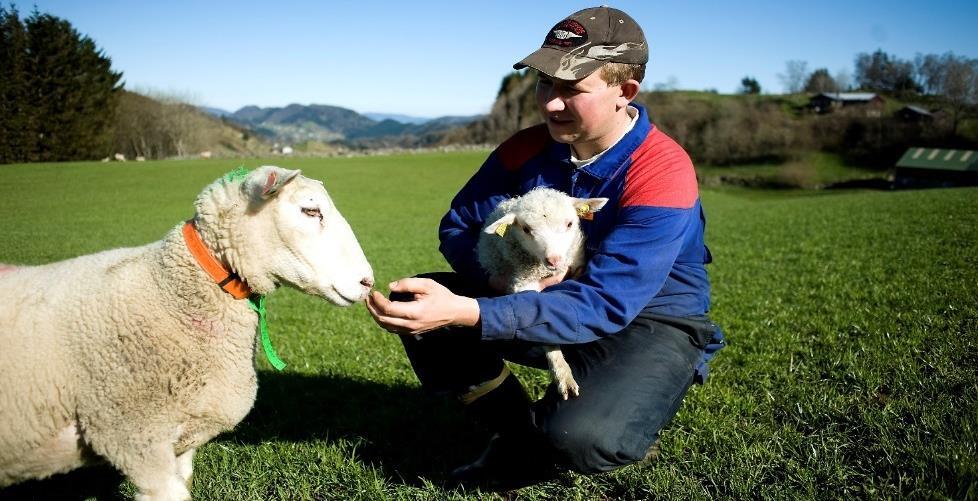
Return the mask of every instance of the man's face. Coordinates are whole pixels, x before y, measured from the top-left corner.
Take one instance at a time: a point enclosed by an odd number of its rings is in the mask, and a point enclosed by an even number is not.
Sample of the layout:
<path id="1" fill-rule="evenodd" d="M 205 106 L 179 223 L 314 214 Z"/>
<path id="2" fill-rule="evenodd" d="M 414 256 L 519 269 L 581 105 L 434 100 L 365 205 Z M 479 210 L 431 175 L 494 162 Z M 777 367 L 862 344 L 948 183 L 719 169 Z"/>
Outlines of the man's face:
<path id="1" fill-rule="evenodd" d="M 554 79 L 541 73 L 536 87 L 536 97 L 538 106 L 552 137 L 558 142 L 571 144 L 579 158 L 588 158 L 610 146 L 618 137 L 622 123 L 622 115 L 617 112 L 628 103 L 628 99 L 623 97 L 620 85 L 610 86 L 602 78 L 599 69 L 584 79 L 573 81 Z"/>

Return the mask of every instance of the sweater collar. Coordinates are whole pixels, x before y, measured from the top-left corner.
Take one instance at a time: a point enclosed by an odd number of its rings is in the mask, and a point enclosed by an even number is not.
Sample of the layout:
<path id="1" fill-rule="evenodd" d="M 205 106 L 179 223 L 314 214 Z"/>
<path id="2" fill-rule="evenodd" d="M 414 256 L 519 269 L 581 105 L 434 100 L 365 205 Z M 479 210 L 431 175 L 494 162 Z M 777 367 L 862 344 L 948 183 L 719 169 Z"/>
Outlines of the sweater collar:
<path id="1" fill-rule="evenodd" d="M 644 106 L 633 102 L 629 105 L 639 110 L 637 120 L 633 128 L 613 146 L 604 152 L 598 160 L 584 166 L 578 169 L 598 179 L 606 179 L 612 177 L 644 141 L 653 128 Z M 570 145 L 554 142 L 550 152 L 551 159 L 566 164 L 568 169 L 576 168 L 570 159 L 572 153 Z"/>

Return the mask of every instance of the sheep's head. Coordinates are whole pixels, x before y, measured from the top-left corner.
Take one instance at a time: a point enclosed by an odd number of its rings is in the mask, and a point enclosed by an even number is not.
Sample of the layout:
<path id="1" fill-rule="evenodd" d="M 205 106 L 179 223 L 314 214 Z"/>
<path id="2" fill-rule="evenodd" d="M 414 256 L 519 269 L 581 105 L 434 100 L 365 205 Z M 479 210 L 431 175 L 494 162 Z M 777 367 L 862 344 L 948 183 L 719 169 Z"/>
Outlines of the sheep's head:
<path id="1" fill-rule="evenodd" d="M 337 305 L 344 306 L 363 300 L 373 284 L 373 273 L 350 226 L 336 208 L 321 182 L 301 176 L 299 171 L 264 165 L 240 179 L 221 179 L 197 200 L 198 222 L 201 232 L 230 267 L 242 277 L 255 292 L 265 294 L 280 284 L 285 284 L 307 293 L 320 296 Z"/>
<path id="2" fill-rule="evenodd" d="M 548 188 L 537 188 L 514 200 L 499 219 L 486 225 L 484 231 L 489 234 L 495 233 L 504 238 L 512 238 L 527 252 L 538 259 L 548 268 L 552 270 L 562 269 L 568 266 L 572 251 L 581 244 L 580 218 L 589 216 L 603 207 L 607 202 L 608 198 L 595 198 L 585 199 L 575 198 L 556 190 Z"/>

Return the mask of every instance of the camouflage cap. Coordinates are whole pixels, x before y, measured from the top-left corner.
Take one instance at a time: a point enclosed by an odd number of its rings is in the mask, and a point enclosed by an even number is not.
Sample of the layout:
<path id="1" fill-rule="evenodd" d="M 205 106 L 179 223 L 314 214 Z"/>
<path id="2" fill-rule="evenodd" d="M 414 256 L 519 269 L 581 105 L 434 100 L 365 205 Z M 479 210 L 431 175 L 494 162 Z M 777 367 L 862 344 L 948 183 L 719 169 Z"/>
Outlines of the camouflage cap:
<path id="1" fill-rule="evenodd" d="M 642 28 L 629 16 L 620 10 L 604 6 L 578 11 L 555 25 L 548 33 L 541 48 L 514 65 L 515 70 L 530 67 L 554 78 L 564 80 L 578 80 L 586 77 L 605 64 L 611 62 L 634 64 L 645 64 L 648 60 L 648 48 Z"/>

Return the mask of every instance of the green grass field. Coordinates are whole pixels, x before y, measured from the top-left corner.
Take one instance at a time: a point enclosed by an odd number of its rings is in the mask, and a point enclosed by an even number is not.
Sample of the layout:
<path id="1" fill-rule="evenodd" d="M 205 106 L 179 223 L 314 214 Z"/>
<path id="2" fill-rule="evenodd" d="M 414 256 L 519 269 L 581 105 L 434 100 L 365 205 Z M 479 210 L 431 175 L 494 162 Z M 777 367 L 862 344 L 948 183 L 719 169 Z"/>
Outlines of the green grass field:
<path id="1" fill-rule="evenodd" d="M 664 430 L 659 460 L 598 476 L 571 475 L 518 492 L 524 499 L 877 498 L 978 498 L 978 189 L 768 193 L 723 189 L 701 193 L 709 220 L 706 239 L 717 261 L 709 268 L 714 285 L 712 316 L 726 331 L 730 345 L 715 358 L 707 385 L 691 390 L 676 419 Z M 288 368 L 279 374 L 259 356 L 260 389 L 256 406 L 240 426 L 199 449 L 192 495 L 197 499 L 413 499 L 486 498 L 491 493 L 445 489 L 446 470 L 477 455 L 487 437 L 464 420 L 456 407 L 423 395 L 396 338 L 376 327 L 361 305 L 342 310 L 290 290 L 280 290 L 268 298 L 270 333 Z M 0 166 L 0 263 L 42 263 L 111 248 L 149 243 L 192 215 L 192 201 L 203 186 L 239 164 L 252 168 L 267 162 L 249 161 L 90 163 Z M 437 223 L 455 192 L 479 164 L 485 153 L 321 159 L 276 159 L 277 163 L 322 180 L 359 237 L 380 284 L 418 272 L 448 269 L 437 251 Z M 97 467 L 0 491 L 0 498 L 110 498 L 132 495 L 133 488 L 108 467 Z M 540 370 L 517 371 L 538 395 L 550 378 Z"/>

